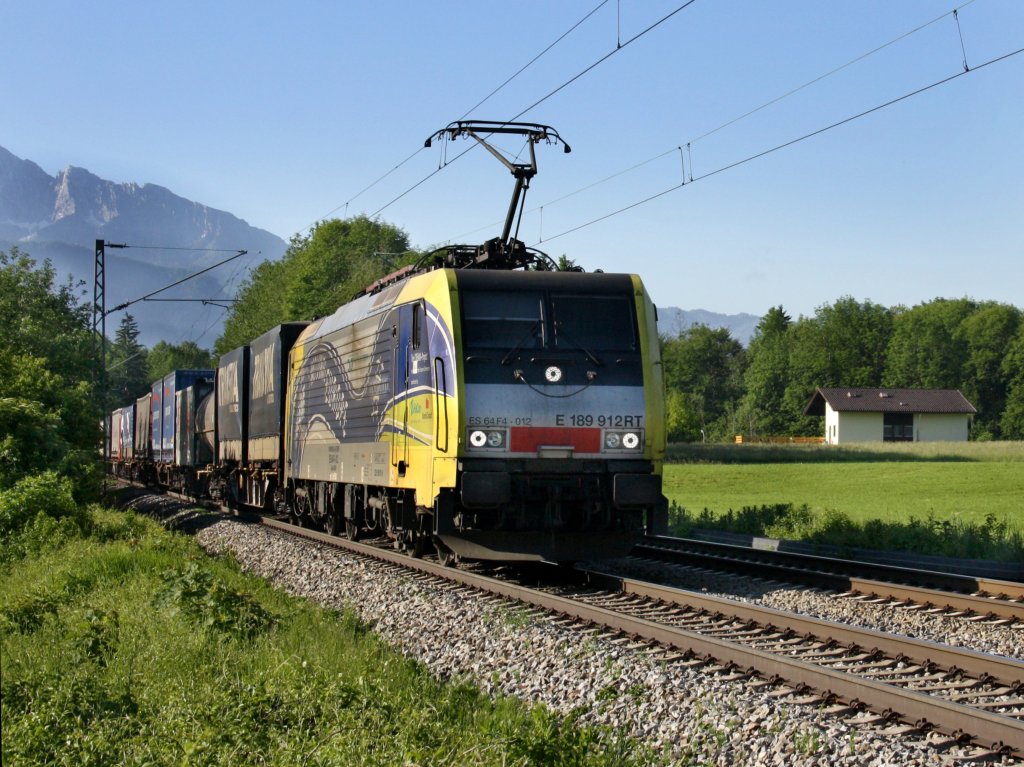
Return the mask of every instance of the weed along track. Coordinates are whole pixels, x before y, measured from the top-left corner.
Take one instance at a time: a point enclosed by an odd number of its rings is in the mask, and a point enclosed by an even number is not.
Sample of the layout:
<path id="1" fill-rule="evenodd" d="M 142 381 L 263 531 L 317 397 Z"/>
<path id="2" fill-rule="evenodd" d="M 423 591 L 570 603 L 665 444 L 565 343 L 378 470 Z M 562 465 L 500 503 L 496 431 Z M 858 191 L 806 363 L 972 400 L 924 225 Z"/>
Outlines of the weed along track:
<path id="1" fill-rule="evenodd" d="M 734 763 L 835 764 L 885 763 L 919 765 L 984 756 L 1009 765 L 1024 751 L 1023 694 L 1024 669 L 1019 661 L 885 636 L 775 611 L 761 611 L 755 619 L 753 606 L 719 601 L 714 609 L 685 592 L 589 573 L 589 583 L 553 583 L 537 588 L 509 576 L 514 571 L 486 573 L 454 568 L 307 530 L 283 530 L 273 521 L 257 526 L 222 517 L 198 525 L 197 539 L 211 552 L 230 552 L 242 565 L 293 592 L 332 606 L 351 605 L 385 639 L 442 676 L 466 678 L 495 694 L 508 694 L 548 705 L 558 713 L 616 727 L 650 745 L 659 760 L 687 763 L 712 758 Z"/>

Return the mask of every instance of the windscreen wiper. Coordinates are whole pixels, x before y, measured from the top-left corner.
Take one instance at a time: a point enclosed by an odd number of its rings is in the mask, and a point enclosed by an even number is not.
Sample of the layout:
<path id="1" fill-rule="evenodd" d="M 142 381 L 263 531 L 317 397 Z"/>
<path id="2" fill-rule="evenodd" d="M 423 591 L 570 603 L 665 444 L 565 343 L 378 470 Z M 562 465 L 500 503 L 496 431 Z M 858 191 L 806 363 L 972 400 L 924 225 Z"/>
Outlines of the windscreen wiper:
<path id="1" fill-rule="evenodd" d="M 595 354 L 568 335 L 556 323 L 555 332 L 556 338 L 564 338 L 571 346 L 580 351 L 594 364 L 598 366 L 604 366 L 604 363 Z"/>
<path id="2" fill-rule="evenodd" d="M 535 338 L 538 327 L 542 325 L 542 320 L 537 318 L 511 350 L 502 358 L 501 365 L 508 365 L 513 357 L 521 351 L 529 338 Z"/>

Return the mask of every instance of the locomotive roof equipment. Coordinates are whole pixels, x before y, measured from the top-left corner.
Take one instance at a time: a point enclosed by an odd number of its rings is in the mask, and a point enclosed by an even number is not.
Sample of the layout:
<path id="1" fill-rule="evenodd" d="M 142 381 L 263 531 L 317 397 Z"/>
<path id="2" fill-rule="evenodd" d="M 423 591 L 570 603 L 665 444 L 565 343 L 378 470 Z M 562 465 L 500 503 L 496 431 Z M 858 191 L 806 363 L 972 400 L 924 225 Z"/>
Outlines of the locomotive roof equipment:
<path id="1" fill-rule="evenodd" d="M 487 242 L 473 253 L 463 252 L 461 245 L 450 249 L 444 265 L 462 269 L 468 266 L 511 269 L 536 264 L 536 259 L 518 239 L 518 232 L 525 203 L 525 195 L 531 180 L 538 172 L 535 149 L 535 145 L 541 141 L 551 144 L 561 143 L 565 153 L 571 152 L 571 148 L 552 127 L 541 124 L 476 120 L 466 121 L 460 120 L 451 123 L 425 140 L 424 147 L 430 147 L 436 138 L 452 141 L 460 137 L 470 137 L 481 145 L 510 171 L 516 180 L 501 236 Z M 525 136 L 530 153 L 530 163 L 512 162 L 486 140 L 494 134 Z M 516 236 L 510 239 L 513 221 L 516 220 Z"/>

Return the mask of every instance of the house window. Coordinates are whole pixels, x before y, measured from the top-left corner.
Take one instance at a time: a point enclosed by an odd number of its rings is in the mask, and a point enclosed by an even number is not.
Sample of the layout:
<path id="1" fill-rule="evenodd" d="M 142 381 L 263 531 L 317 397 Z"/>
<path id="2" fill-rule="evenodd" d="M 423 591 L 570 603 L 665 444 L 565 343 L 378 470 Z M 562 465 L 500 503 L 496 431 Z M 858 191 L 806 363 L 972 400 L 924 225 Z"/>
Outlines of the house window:
<path id="1" fill-rule="evenodd" d="M 883 441 L 913 441 L 913 413 L 883 413 Z"/>

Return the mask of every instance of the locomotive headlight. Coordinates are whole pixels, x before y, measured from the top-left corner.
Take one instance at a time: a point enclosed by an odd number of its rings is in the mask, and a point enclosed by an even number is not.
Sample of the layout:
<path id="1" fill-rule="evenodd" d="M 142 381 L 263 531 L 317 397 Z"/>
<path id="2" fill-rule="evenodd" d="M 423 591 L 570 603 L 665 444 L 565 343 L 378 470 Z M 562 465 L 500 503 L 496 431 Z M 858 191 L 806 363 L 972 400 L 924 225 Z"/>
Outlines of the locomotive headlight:
<path id="1" fill-rule="evenodd" d="M 603 437 L 604 450 L 621 451 L 639 451 L 642 447 L 642 432 L 630 431 L 619 431 L 605 431 Z"/>
<path id="2" fill-rule="evenodd" d="M 501 448 L 505 447 L 507 439 L 507 432 L 503 429 L 474 429 L 469 432 L 469 443 L 471 447 L 479 449 L 497 448 Z"/>

